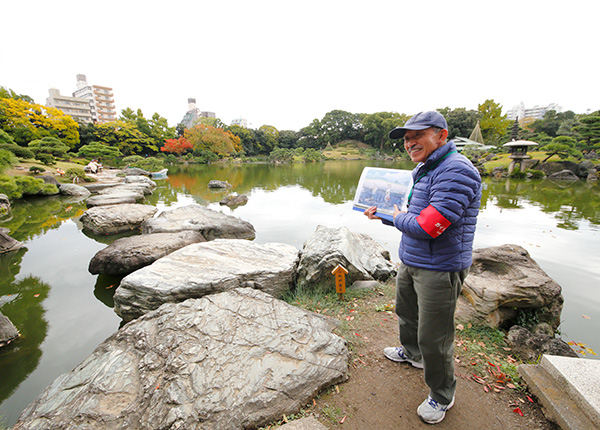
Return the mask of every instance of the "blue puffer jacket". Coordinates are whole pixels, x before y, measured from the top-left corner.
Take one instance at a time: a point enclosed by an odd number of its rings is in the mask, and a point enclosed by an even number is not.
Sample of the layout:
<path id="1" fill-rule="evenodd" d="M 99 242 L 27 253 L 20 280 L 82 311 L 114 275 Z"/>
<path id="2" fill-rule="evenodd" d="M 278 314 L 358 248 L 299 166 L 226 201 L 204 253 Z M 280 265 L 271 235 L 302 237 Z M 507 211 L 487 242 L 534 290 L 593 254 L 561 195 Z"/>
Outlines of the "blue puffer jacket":
<path id="1" fill-rule="evenodd" d="M 481 178 L 478 171 L 468 159 L 457 152 L 454 142 L 450 141 L 432 153 L 427 161 L 418 165 L 413 171 L 414 185 L 408 211 L 397 216 L 393 224 L 403 233 L 399 249 L 400 260 L 406 265 L 435 271 L 456 272 L 470 267 L 472 263 L 472 249 L 481 197 Z"/>

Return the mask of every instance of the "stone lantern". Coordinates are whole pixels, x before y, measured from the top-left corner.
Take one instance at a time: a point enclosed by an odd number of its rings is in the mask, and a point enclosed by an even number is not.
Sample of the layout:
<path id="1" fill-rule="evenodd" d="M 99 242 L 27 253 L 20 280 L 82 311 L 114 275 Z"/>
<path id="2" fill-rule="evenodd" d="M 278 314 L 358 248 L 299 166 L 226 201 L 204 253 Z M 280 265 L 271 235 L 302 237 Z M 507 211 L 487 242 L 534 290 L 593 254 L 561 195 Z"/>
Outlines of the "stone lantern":
<path id="1" fill-rule="evenodd" d="M 502 146 L 510 150 L 510 154 L 509 156 L 512 160 L 508 168 L 508 173 L 511 174 L 518 163 L 520 169 L 521 171 L 521 161 L 532 158 L 527 154 L 528 148 L 538 146 L 538 144 L 534 142 L 522 140 L 513 140 L 505 144 Z"/>

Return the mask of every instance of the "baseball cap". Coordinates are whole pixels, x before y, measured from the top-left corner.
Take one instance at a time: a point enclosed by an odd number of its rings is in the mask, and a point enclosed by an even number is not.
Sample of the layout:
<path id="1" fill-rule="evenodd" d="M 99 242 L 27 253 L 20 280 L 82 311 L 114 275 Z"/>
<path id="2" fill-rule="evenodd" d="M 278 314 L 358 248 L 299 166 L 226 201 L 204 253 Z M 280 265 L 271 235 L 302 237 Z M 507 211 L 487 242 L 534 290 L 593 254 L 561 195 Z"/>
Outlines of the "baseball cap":
<path id="1" fill-rule="evenodd" d="M 448 129 L 447 123 L 444 117 L 440 113 L 433 111 L 429 111 L 425 112 L 421 112 L 415 115 L 408 120 L 403 127 L 397 127 L 389 133 L 389 139 L 399 139 L 403 137 L 407 130 L 423 130 L 432 127 L 437 127 L 443 129 Z"/>

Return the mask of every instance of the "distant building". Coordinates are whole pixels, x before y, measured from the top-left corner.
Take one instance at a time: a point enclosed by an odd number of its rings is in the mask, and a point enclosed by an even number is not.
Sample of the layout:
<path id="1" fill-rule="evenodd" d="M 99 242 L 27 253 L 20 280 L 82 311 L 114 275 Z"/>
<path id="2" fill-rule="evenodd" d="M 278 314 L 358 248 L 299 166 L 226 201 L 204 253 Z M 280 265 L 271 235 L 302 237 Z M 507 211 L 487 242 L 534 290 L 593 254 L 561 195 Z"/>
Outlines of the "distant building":
<path id="1" fill-rule="evenodd" d="M 77 90 L 73 92 L 73 96 L 79 98 L 84 98 L 89 100 L 92 117 L 92 120 L 96 123 L 103 123 L 117 120 L 116 114 L 116 110 L 112 88 L 95 85 L 89 85 L 87 82 L 86 75 L 78 74 L 77 77 Z"/>
<path id="2" fill-rule="evenodd" d="M 524 126 L 538 119 L 543 119 L 546 112 L 553 110 L 557 112 L 557 113 L 562 112 L 562 107 L 554 103 L 552 103 L 546 106 L 541 106 L 537 105 L 531 108 L 525 108 L 523 101 L 519 105 L 513 106 L 513 108 L 506 113 L 508 120 L 514 120 L 518 118 L 520 126 Z"/>
<path id="3" fill-rule="evenodd" d="M 188 98 L 188 110 L 184 116 L 181 122 L 186 128 L 190 128 L 196 123 L 198 119 L 202 117 L 209 118 L 217 118 L 214 112 L 205 111 L 201 111 L 197 108 L 196 103 L 196 98 Z"/>
<path id="4" fill-rule="evenodd" d="M 231 121 L 231 125 L 237 125 L 244 128 L 248 128 L 248 123 L 247 119 L 243 118 L 236 118 L 238 119 L 234 119 Z"/>
<path id="5" fill-rule="evenodd" d="M 68 115 L 81 124 L 87 124 L 93 122 L 89 100 L 85 98 L 66 96 L 61 95 L 58 89 L 53 88 L 49 90 L 49 96 L 46 100 L 46 106 L 56 108 Z"/>

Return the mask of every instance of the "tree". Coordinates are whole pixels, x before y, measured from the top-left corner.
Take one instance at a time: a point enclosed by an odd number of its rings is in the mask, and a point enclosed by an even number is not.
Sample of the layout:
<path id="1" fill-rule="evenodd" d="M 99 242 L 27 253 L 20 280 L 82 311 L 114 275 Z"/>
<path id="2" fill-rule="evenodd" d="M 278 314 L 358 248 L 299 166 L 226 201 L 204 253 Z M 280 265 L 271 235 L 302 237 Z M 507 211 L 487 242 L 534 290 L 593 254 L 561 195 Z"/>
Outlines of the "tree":
<path id="1" fill-rule="evenodd" d="M 122 110 L 122 114 L 120 119 L 135 126 L 138 130 L 153 141 L 153 146 L 161 147 L 166 140 L 175 138 L 177 135 L 176 127 L 168 127 L 168 121 L 155 112 L 150 120 L 145 118 L 141 109 L 138 109 L 135 113 L 131 108 L 127 108 Z"/>
<path id="2" fill-rule="evenodd" d="M 337 143 L 344 140 L 362 139 L 363 125 L 360 119 L 360 115 L 341 110 L 334 110 L 327 113 L 320 122 L 321 126 L 321 130 L 323 137 L 323 143 Z"/>
<path id="3" fill-rule="evenodd" d="M 567 159 L 570 155 L 581 159 L 582 155 L 576 148 L 577 141 L 573 138 L 568 136 L 558 136 L 553 139 L 551 143 L 544 145 L 541 149 L 548 155 L 541 163 L 545 162 L 554 155 L 558 155 L 562 159 Z"/>
<path id="4" fill-rule="evenodd" d="M 115 159 L 122 156 L 121 152 L 118 148 L 109 146 L 105 144 L 98 142 L 91 142 L 90 144 L 82 146 L 77 154 L 80 157 L 91 159 Z"/>
<path id="5" fill-rule="evenodd" d="M 261 141 L 260 143 L 262 147 L 262 152 L 269 152 L 276 148 L 279 140 L 279 132 L 274 126 L 266 125 L 262 125 L 259 129 Z"/>
<path id="6" fill-rule="evenodd" d="M 583 148 L 587 150 L 600 147 L 600 112 L 597 112 L 591 115 L 582 117 L 579 119 L 580 125 L 573 127 L 579 138 L 583 143 Z"/>
<path id="7" fill-rule="evenodd" d="M 136 125 L 131 122 L 120 120 L 100 124 L 96 125 L 93 133 L 95 141 L 118 148 L 124 156 L 131 155 L 150 155 L 159 151 L 153 139 L 149 137 L 138 129 Z"/>
<path id="8" fill-rule="evenodd" d="M 34 103 L 34 101 L 30 96 L 17 94 L 11 89 L 6 88 L 2 86 L 0 86 L 0 98 L 9 98 L 19 100 L 23 100 L 30 103 Z"/>
<path id="9" fill-rule="evenodd" d="M 278 146 L 284 148 L 296 148 L 298 143 L 298 139 L 296 131 L 291 130 L 280 130 L 279 133 L 279 137 Z"/>
<path id="10" fill-rule="evenodd" d="M 464 108 L 451 109 L 448 107 L 437 110 L 445 117 L 448 124 L 448 139 L 452 139 L 456 137 L 469 137 L 474 129 L 479 118 L 479 113 L 474 110 L 468 110 Z"/>
<path id="11" fill-rule="evenodd" d="M 234 154 L 242 149 L 241 145 L 241 141 L 239 137 L 228 131 L 203 124 L 199 124 L 185 131 L 184 136 L 193 146 L 194 151 L 211 152 L 220 156 Z"/>
<path id="12" fill-rule="evenodd" d="M 225 129 L 230 132 L 236 136 L 240 138 L 242 148 L 243 152 L 247 155 L 254 155 L 254 142 L 255 144 L 254 133 L 250 130 L 245 128 L 238 125 L 231 125 Z"/>
<path id="13" fill-rule="evenodd" d="M 364 135 L 364 142 L 376 148 L 383 149 L 386 147 L 390 148 L 396 145 L 396 141 L 389 140 L 389 132 L 396 127 L 405 123 L 409 118 L 407 115 L 395 113 L 396 112 L 380 112 L 372 114 L 362 114 L 362 123 Z"/>
<path id="14" fill-rule="evenodd" d="M 61 139 L 70 149 L 79 143 L 79 125 L 74 119 L 56 108 L 46 107 L 26 101 L 22 99 L 4 98 L 0 98 L 0 128 L 12 136 L 16 143 L 22 146 L 26 146 L 30 141 L 42 138 L 48 136 L 53 136 Z"/>
<path id="15" fill-rule="evenodd" d="M 167 152 L 176 154 L 180 156 L 185 153 L 193 149 L 193 144 L 184 137 L 180 137 L 176 139 L 167 139 L 164 144 L 164 146 L 160 148 L 162 152 Z"/>
<path id="16" fill-rule="evenodd" d="M 46 137 L 32 141 L 28 144 L 29 148 L 34 154 L 37 159 L 41 155 L 49 155 L 58 158 L 62 159 L 67 158 L 67 151 L 70 149 L 63 142 L 55 137 L 47 136 Z"/>
<path id="17" fill-rule="evenodd" d="M 506 119 L 506 115 L 502 115 L 502 106 L 492 100 L 487 100 L 478 106 L 478 110 L 480 117 L 480 125 L 484 139 L 488 144 L 499 145 L 505 137 L 508 129 L 511 125 L 511 121 Z"/>

